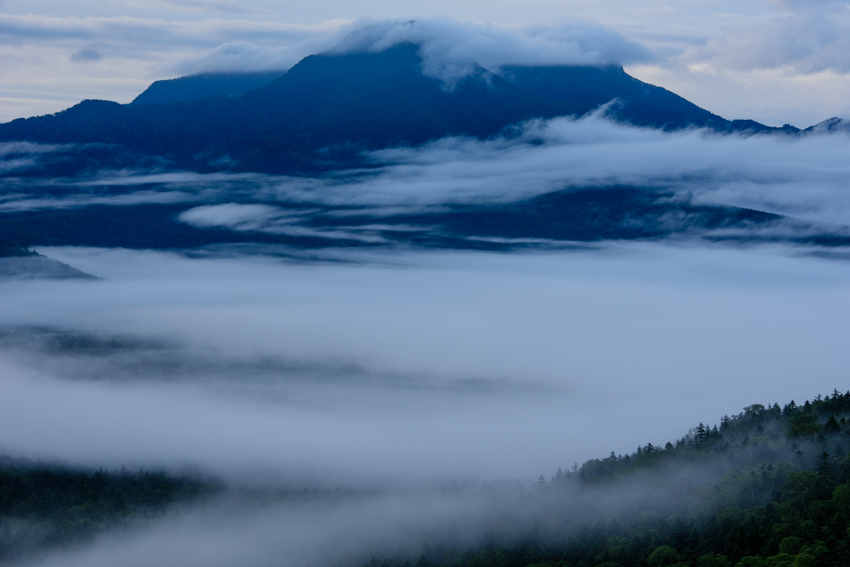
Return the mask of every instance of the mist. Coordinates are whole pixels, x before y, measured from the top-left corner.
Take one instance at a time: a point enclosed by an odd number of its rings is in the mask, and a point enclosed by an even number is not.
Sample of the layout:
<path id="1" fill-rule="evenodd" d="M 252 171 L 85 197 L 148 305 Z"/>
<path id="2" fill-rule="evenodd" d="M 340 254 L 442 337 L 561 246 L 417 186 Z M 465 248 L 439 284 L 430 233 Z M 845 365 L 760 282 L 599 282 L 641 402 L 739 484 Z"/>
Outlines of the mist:
<path id="1" fill-rule="evenodd" d="M 648 442 L 660 445 L 685 433 L 698 421 L 710 423 L 751 403 L 810 397 L 843 385 L 850 267 L 845 261 L 800 254 L 801 248 L 740 248 L 647 243 L 602 245 L 566 252 L 513 254 L 328 250 L 311 257 L 283 259 L 260 256 L 194 257 L 165 252 L 45 247 L 42 252 L 105 279 L 98 281 L 0 281 L 4 329 L 0 333 L 0 449 L 7 454 L 80 467 L 157 467 L 173 472 L 198 471 L 222 480 L 232 491 L 189 508 L 177 509 L 153 526 L 101 536 L 93 545 L 40 559 L 42 565 L 181 564 L 199 561 L 210 565 L 329 562 L 365 563 L 377 553 L 417 559 L 424 540 L 460 548 L 481 543 L 501 528 L 521 536 L 551 501 L 522 495 L 537 477 L 614 451 L 628 452 Z M 608 491 L 605 498 L 563 504 L 571 521 L 616 510 L 647 491 L 645 486 Z M 681 473 L 697 483 L 717 476 L 702 469 Z"/>
<path id="2" fill-rule="evenodd" d="M 201 466 L 220 474 L 236 476 L 253 467 L 270 468 L 297 478 L 366 484 L 391 479 L 530 479 L 610 450 L 623 451 L 647 441 L 657 443 L 692 426 L 696 414 L 705 422 L 762 398 L 798 398 L 840 386 L 843 375 L 842 325 L 849 273 L 846 263 L 767 250 L 739 250 L 647 245 L 612 245 L 593 250 L 522 256 L 463 253 L 374 254 L 342 253 L 319 263 L 264 259 L 191 259 L 163 253 L 81 249 L 43 249 L 47 254 L 105 279 L 99 282 L 4 282 L 4 325 L 2 444 L 10 452 L 60 458 L 76 464 Z"/>
<path id="3" fill-rule="evenodd" d="M 850 220 L 850 203 L 845 185 L 848 169 L 845 159 L 850 139 L 845 131 L 815 131 L 798 136 L 725 135 L 699 130 L 666 132 L 620 125 L 606 118 L 606 107 L 589 116 L 529 122 L 493 139 L 446 138 L 415 148 L 401 147 L 362 153 L 367 167 L 299 177 L 225 172 L 205 174 L 139 166 L 118 171 L 100 171 L 95 178 L 49 179 L 20 177 L 7 180 L 10 190 L 0 203 L 0 211 L 9 212 L 80 208 L 91 205 L 186 204 L 176 219 L 200 230 L 214 228 L 234 231 L 358 241 L 369 244 L 386 244 L 397 240 L 398 233 L 433 230 L 429 219 L 453 206 L 489 207 L 520 202 L 553 192 L 631 188 L 665 196 L 667 203 L 688 203 L 699 206 L 739 207 L 786 216 L 786 222 L 741 229 L 743 236 L 764 233 L 775 239 L 815 232 L 844 235 Z M 61 159 L 62 148 L 27 145 L 6 147 L 1 169 L 36 167 L 44 159 Z M 381 220 L 404 214 L 421 216 L 412 222 L 395 220 L 390 227 Z M 353 215 L 361 217 L 358 227 L 345 220 Z"/>

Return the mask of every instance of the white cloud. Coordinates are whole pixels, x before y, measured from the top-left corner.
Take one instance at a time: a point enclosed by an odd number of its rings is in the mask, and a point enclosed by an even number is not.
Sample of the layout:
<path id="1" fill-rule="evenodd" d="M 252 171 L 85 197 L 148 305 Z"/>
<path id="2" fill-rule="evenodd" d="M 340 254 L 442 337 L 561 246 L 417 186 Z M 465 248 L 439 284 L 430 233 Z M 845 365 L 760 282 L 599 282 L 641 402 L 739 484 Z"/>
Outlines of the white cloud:
<path id="1" fill-rule="evenodd" d="M 841 73 L 850 73 L 849 55 L 850 47 L 850 19 L 812 11 L 802 11 L 784 15 L 778 15 L 767 22 L 752 26 L 731 28 L 721 36 L 710 39 L 704 47 L 697 48 L 683 56 L 684 61 L 699 64 L 707 64 L 717 69 L 740 70 L 783 69 L 790 73 L 810 74 L 829 70 Z"/>
<path id="2" fill-rule="evenodd" d="M 212 73 L 266 71 L 286 71 L 306 55 L 303 50 L 295 49 L 290 47 L 264 48 L 252 43 L 243 41 L 225 43 L 202 55 L 186 60 L 174 65 L 174 70 L 181 75 L 186 75 L 200 73 Z"/>
<path id="3" fill-rule="evenodd" d="M 450 203 L 490 203 L 515 201 L 566 188 L 630 186 L 667 190 L 702 203 L 733 205 L 789 215 L 807 220 L 850 225 L 850 196 L 845 181 L 850 172 L 846 159 L 850 138 L 846 132 L 798 137 L 723 135 L 697 130 L 670 133 L 649 129 L 625 127 L 593 115 L 579 120 L 565 119 L 528 123 L 518 136 L 484 141 L 461 138 L 443 139 L 418 148 L 397 148 L 368 154 L 382 167 L 356 176 L 346 172 L 326 179 L 274 179 L 257 190 L 255 198 L 293 200 L 335 205 L 428 207 Z"/>
<path id="4" fill-rule="evenodd" d="M 339 217 L 354 212 L 378 217 L 405 212 L 435 212 L 449 204 L 489 204 L 514 202 L 554 191 L 573 188 L 629 186 L 663 191 L 700 204 L 736 206 L 781 214 L 808 221 L 850 226 L 850 194 L 845 185 L 850 172 L 846 157 L 850 144 L 847 130 L 801 136 L 767 135 L 723 135 L 701 130 L 670 132 L 622 126 L 596 114 L 584 118 L 529 122 L 509 136 L 492 139 L 446 138 L 415 148 L 395 148 L 365 154 L 376 166 L 367 170 L 341 171 L 317 177 L 268 176 L 259 174 L 135 173 L 106 174 L 93 180 L 64 180 L 64 196 L 38 197 L 28 183 L 22 180 L 0 205 L 0 210 L 25 210 L 84 206 L 97 203 L 118 205 L 148 202 L 196 202 L 198 206 L 180 215 L 180 220 L 194 226 L 306 236 L 350 238 L 380 243 L 379 230 L 305 228 L 304 221 L 327 213 Z M 0 146 L 3 167 L 18 168 L 37 161 L 45 147 L 26 144 Z M 100 194 L 100 186 L 123 186 L 127 192 L 119 195 Z M 278 206 L 282 202 L 301 202 L 309 206 L 301 209 Z M 134 191 L 134 185 L 157 184 L 157 190 Z"/>
<path id="5" fill-rule="evenodd" d="M 815 395 L 841 384 L 846 348 L 838 338 L 848 316 L 848 263 L 787 256 L 770 250 L 676 248 L 642 244 L 545 255 L 494 255 L 471 253 L 390 254 L 349 252 L 328 263 L 280 263 L 262 258 L 191 260 L 168 254 L 114 250 L 42 249 L 38 251 L 105 279 L 94 283 L 2 282 L 0 300 L 4 326 L 73 329 L 94 333 L 159 339 L 178 346 L 175 357 L 120 360 L 127 352 L 32 351 L 6 342 L 0 352 L 0 445 L 5 451 L 93 466 L 195 465 L 237 480 L 252 471 L 272 471 L 281 483 L 367 486 L 383 480 L 415 483 L 448 478 L 507 480 L 553 474 L 559 466 L 679 435 L 696 421 L 711 421 L 769 395 L 778 401 Z M 311 374 L 295 363 L 262 371 L 264 360 L 319 361 Z M 233 360 L 253 360 L 255 366 L 233 365 Z M 157 361 L 171 371 L 157 373 Z M 137 372 L 146 360 L 152 370 Z M 582 424 L 597 423 L 590 433 Z M 659 418 L 646 422 L 647 411 Z"/>
<path id="6" fill-rule="evenodd" d="M 181 213 L 178 218 L 181 221 L 199 228 L 225 228 L 237 231 L 250 231 L 306 237 L 320 238 L 343 239 L 374 243 L 386 242 L 384 238 L 376 234 L 382 227 L 369 226 L 356 229 L 321 229 L 305 227 L 298 224 L 301 219 L 317 211 L 311 210 L 303 210 L 293 211 L 267 205 L 227 203 L 223 204 L 199 206 Z"/>
<path id="7" fill-rule="evenodd" d="M 271 221 L 283 221 L 288 216 L 286 212 L 272 206 L 256 204 L 249 204 L 245 205 L 232 203 L 197 207 L 180 214 L 180 220 L 197 227 L 225 227 L 237 230 L 257 230 Z"/>
<path id="8" fill-rule="evenodd" d="M 239 14 L 249 12 L 249 9 L 239 3 L 222 0 L 146 0 L 144 3 L 137 0 L 128 0 L 127 5 L 150 10 L 150 9 L 163 8 L 180 12 L 215 12 Z"/>
<path id="9" fill-rule="evenodd" d="M 478 65 L 495 72 L 504 66 L 565 65 L 600 65 L 648 61 L 654 58 L 648 49 L 603 26 L 585 22 L 553 27 L 536 26 L 510 27 L 491 24 L 476 24 L 444 19 L 426 19 L 422 20 L 377 22 L 361 20 L 352 25 L 353 29 L 343 29 L 345 35 L 330 53 L 377 52 L 402 43 L 419 44 L 425 73 L 443 80 L 450 84 L 475 71 Z"/>

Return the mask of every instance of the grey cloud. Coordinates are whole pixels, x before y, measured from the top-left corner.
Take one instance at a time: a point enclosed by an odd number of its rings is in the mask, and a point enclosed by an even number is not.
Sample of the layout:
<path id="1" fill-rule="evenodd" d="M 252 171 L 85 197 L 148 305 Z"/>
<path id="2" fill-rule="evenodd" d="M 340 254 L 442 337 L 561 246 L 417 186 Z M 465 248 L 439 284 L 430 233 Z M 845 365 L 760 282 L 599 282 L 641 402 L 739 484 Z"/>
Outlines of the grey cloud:
<path id="1" fill-rule="evenodd" d="M 6 336 L 0 358 L 0 447 L 11 453 L 112 467 L 192 464 L 233 479 L 253 468 L 272 470 L 283 480 L 366 485 L 382 478 L 418 481 L 471 477 L 497 480 L 535 477 L 608 450 L 624 451 L 649 439 L 656 442 L 693 425 L 695 412 L 713 419 L 760 398 L 767 375 L 779 400 L 801 397 L 799 375 L 811 376 L 804 395 L 840 384 L 845 353 L 840 342 L 821 340 L 844 327 L 848 264 L 788 256 L 782 251 L 635 245 L 613 246 L 555 254 L 497 255 L 466 253 L 402 254 L 346 252 L 350 262 L 278 262 L 263 258 L 186 259 L 172 254 L 114 250 L 48 249 L 39 251 L 106 279 L 99 282 L 3 282 L 0 306 L 6 326 L 60 329 Z M 599 425 L 590 435 L 581 427 L 589 419 Z M 665 417 L 649 423 L 641 419 L 649 411 Z M 622 423 L 639 424 L 623 435 Z"/>
<path id="2" fill-rule="evenodd" d="M 300 42 L 333 34 L 344 22 L 333 21 L 315 25 L 292 24 L 246 20 L 226 20 L 222 19 L 187 21 L 132 17 L 101 17 L 63 18 L 34 15 L 16 15 L 0 14 L 0 38 L 7 42 L 18 43 L 29 39 L 43 41 L 87 40 L 108 42 L 114 46 L 128 46 L 142 53 L 161 50 L 176 45 L 213 48 L 223 42 L 249 37 L 255 42 L 272 41 L 275 47 L 287 42 Z"/>
<path id="3" fill-rule="evenodd" d="M 183 72 L 213 72 L 287 69 L 306 55 L 319 51 L 334 53 L 383 50 L 399 43 L 414 42 L 421 46 L 425 73 L 440 78 L 450 85 L 458 79 L 476 70 L 479 64 L 492 71 L 508 65 L 595 65 L 649 61 L 654 57 L 648 49 L 610 29 L 590 23 L 578 23 L 570 26 L 509 28 L 491 24 L 485 25 L 466 23 L 445 19 L 430 19 L 411 21 L 377 21 L 363 19 L 343 28 L 333 36 L 321 37 L 284 46 L 262 46 L 246 41 L 224 43 L 208 53 L 179 64 L 176 68 Z"/>
<path id="4" fill-rule="evenodd" d="M 220 72 L 238 72 L 279 70 L 283 71 L 287 70 L 305 56 L 304 50 L 290 47 L 261 47 L 253 43 L 245 41 L 226 42 L 207 53 L 180 63 L 174 66 L 174 70 L 181 74 L 186 74 Z"/>
<path id="5" fill-rule="evenodd" d="M 59 145 L 39 144 L 27 142 L 4 142 L 0 144 L 0 174 L 5 174 L 16 173 L 28 170 L 38 165 L 42 157 L 71 148 L 71 146 L 65 145 Z M 18 198 L 19 196 L 12 193 L 8 193 L 0 198 L 0 201 L 12 198 Z"/>
<path id="6" fill-rule="evenodd" d="M 236 3 L 219 0 L 165 0 L 162 4 L 180 9 L 198 10 L 203 11 L 233 13 L 244 13 L 248 11 L 246 8 Z"/>
<path id="7" fill-rule="evenodd" d="M 138 191 L 133 193 L 114 195 L 71 194 L 59 198 L 45 197 L 22 193 L 5 196 L 0 202 L 0 212 L 11 212 L 75 208 L 97 205 L 124 206 L 129 206 L 152 203 L 175 203 L 196 201 L 200 199 L 199 195 L 177 191 Z M 22 169 L 35 165 L 34 161 L 28 161 L 17 166 Z M 8 163 L 11 171 L 17 163 L 13 161 Z M 0 172 L 4 171 L 0 162 Z"/>
<path id="8" fill-rule="evenodd" d="M 76 62 L 87 62 L 98 61 L 103 59 L 103 54 L 99 50 L 91 48 L 86 48 L 78 51 L 71 56 L 71 61 Z"/>
<path id="9" fill-rule="evenodd" d="M 225 203 L 214 205 L 205 205 L 191 209 L 180 214 L 178 220 L 200 228 L 227 228 L 238 231 L 251 231 L 298 236 L 351 240 L 374 243 L 387 242 L 384 238 L 377 234 L 377 230 L 371 227 L 360 227 L 356 230 L 307 228 L 298 224 L 299 219 L 317 211 L 304 210 L 292 211 L 268 205 L 254 204 Z"/>
<path id="10" fill-rule="evenodd" d="M 445 19 L 426 19 L 422 20 L 375 22 L 362 19 L 343 31 L 344 36 L 338 45 L 329 50 L 332 54 L 363 51 L 380 51 L 401 43 L 410 42 L 418 44 L 423 58 L 423 71 L 428 75 L 440 78 L 450 86 L 460 78 L 476 71 L 478 64 L 494 72 L 505 66 L 554 65 L 600 65 L 651 61 L 654 57 L 646 47 L 627 39 L 614 30 L 590 23 L 579 23 L 557 27 L 505 27 L 492 24 L 474 24 Z"/>
<path id="11" fill-rule="evenodd" d="M 409 213 L 437 214 L 457 205 L 490 205 L 520 201 L 558 190 L 625 186 L 670 192 L 677 199 L 701 204 L 735 206 L 785 215 L 810 222 L 850 226 L 850 195 L 844 185 L 850 171 L 845 160 L 850 138 L 840 124 L 805 136 L 720 135 L 707 131 L 666 132 L 624 126 L 604 119 L 604 110 L 586 118 L 528 122 L 505 137 L 486 140 L 447 138 L 414 148 L 396 148 L 366 153 L 375 166 L 365 170 L 341 171 L 318 177 L 294 177 L 253 174 L 170 172 L 106 172 L 95 179 L 64 180 L 64 196 L 55 191 L 49 196 L 39 196 L 31 184 L 22 180 L 0 203 L 0 210 L 9 211 L 77 207 L 93 204 L 130 205 L 140 203 L 194 203 L 195 207 L 181 214 L 180 220 L 193 226 L 325 238 L 340 238 L 377 243 L 384 242 L 380 219 L 361 227 L 329 227 L 305 226 L 310 219 L 323 216 L 334 219 L 356 216 L 379 217 Z M 23 167 L 47 148 L 30 154 L 27 146 L 3 146 L 5 168 Z M 100 186 L 127 188 L 122 194 L 102 194 Z M 138 185 L 154 185 L 136 191 Z"/>
<path id="12" fill-rule="evenodd" d="M 850 138 L 844 131 L 799 137 L 719 135 L 696 130 L 674 133 L 620 126 L 597 115 L 578 120 L 564 119 L 529 123 L 514 137 L 483 141 L 460 138 L 444 139 L 419 148 L 399 148 L 369 153 L 376 164 L 385 164 L 369 174 L 305 181 L 283 179 L 272 182 L 262 193 L 279 198 L 340 205 L 429 207 L 453 203 L 490 203 L 515 201 L 570 187 L 602 187 L 623 185 L 671 190 L 684 198 L 696 198 L 698 202 L 739 206 L 799 217 L 806 220 L 850 225 L 850 196 L 843 183 L 850 171 L 845 160 Z"/>
<path id="13" fill-rule="evenodd" d="M 379 217 L 409 213 L 437 214 L 457 205 L 490 205 L 520 201 L 558 190 L 625 186 L 667 191 L 680 200 L 702 204 L 736 206 L 790 216 L 804 221 L 850 226 L 850 196 L 844 184 L 850 172 L 846 160 L 850 137 L 840 125 L 805 136 L 721 135 L 706 131 L 664 132 L 618 125 L 599 113 L 584 118 L 529 122 L 505 137 L 486 140 L 448 138 L 415 148 L 395 148 L 365 154 L 375 167 L 364 170 L 343 171 L 312 178 L 250 174 L 171 172 L 108 172 L 92 180 L 65 180 L 65 195 L 38 196 L 27 182 L 22 181 L 0 203 L 0 211 L 77 207 L 93 204 L 131 205 L 138 203 L 195 203 L 179 219 L 194 226 L 384 243 L 380 219 L 359 228 L 305 226 L 307 220 L 323 216 L 334 219 L 356 216 Z M 5 150 L 7 168 L 24 166 L 14 160 L 37 159 L 22 146 L 14 152 L 9 145 Z M 101 194 L 100 186 L 126 187 L 126 194 Z M 133 190 L 136 185 L 154 185 L 154 189 Z"/>
<path id="14" fill-rule="evenodd" d="M 28 142 L 0 142 L 0 158 L 4 158 L 11 154 L 15 155 L 38 154 L 50 153 L 69 148 L 71 146 L 63 145 L 56 145 L 40 144 Z"/>
<path id="15" fill-rule="evenodd" d="M 798 10 L 814 9 L 833 8 L 840 8 L 848 5 L 849 4 L 848 0 L 768 0 L 769 3 L 782 8 L 788 8 Z"/>
<path id="16" fill-rule="evenodd" d="M 19 158 L 15 159 L 4 159 L 0 164 L 0 174 L 2 174 L 29 169 L 33 167 L 37 164 L 36 160 L 29 158 Z"/>
<path id="17" fill-rule="evenodd" d="M 796 74 L 807 74 L 829 71 L 840 73 L 850 72 L 847 55 L 850 51 L 850 24 L 844 15 L 846 2 L 793 2 L 780 2 L 780 8 L 788 9 L 787 13 L 777 15 L 765 22 L 747 26 L 730 26 L 722 34 L 707 41 L 704 47 L 687 50 L 681 60 L 693 64 L 708 64 L 717 69 L 748 71 L 764 69 L 783 69 Z"/>
<path id="18" fill-rule="evenodd" d="M 125 17 L 119 18 L 60 18 L 30 15 L 21 16 L 15 15 L 0 15 L 0 37 L 4 36 L 8 39 L 23 40 L 29 39 L 50 40 L 85 39 L 89 40 L 102 39 L 118 39 L 124 41 L 140 41 L 144 44 L 156 40 L 162 41 L 174 35 L 174 32 L 182 26 L 178 23 L 157 20 Z"/>

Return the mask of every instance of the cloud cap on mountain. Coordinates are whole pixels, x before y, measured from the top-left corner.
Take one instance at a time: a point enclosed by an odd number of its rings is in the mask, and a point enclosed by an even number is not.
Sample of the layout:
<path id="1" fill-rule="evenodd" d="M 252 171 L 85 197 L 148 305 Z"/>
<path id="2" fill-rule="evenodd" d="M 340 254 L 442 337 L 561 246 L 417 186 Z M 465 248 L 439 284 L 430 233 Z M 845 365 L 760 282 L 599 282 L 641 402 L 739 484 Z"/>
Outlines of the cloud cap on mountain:
<path id="1" fill-rule="evenodd" d="M 343 30 L 344 36 L 339 43 L 325 53 L 340 54 L 363 52 L 379 52 L 404 43 L 416 44 L 423 59 L 423 73 L 451 84 L 483 67 L 494 72 L 508 66 L 558 66 L 562 65 L 601 66 L 652 61 L 656 58 L 649 49 L 611 29 L 595 24 L 580 22 L 554 27 L 537 26 L 511 27 L 489 24 L 478 24 L 445 19 L 378 21 L 364 19 Z"/>

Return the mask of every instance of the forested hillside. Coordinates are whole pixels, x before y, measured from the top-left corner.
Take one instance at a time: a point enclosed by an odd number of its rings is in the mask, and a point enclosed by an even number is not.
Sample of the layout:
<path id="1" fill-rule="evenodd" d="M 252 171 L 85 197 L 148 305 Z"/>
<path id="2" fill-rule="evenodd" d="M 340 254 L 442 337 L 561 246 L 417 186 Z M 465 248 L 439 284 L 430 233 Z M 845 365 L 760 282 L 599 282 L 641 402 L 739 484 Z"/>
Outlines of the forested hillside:
<path id="1" fill-rule="evenodd" d="M 800 404 L 753 405 L 711 427 L 701 424 L 677 440 L 658 446 L 649 443 L 628 455 L 613 455 L 557 471 L 549 480 L 541 476 L 533 486 L 495 487 L 487 484 L 452 489 L 494 504 L 473 544 L 461 536 L 451 541 L 423 533 L 412 548 L 400 542 L 393 552 L 378 549 L 368 567 L 765 567 L 844 566 L 850 556 L 850 415 L 850 393 L 835 393 Z M 98 533 L 136 527 L 160 518 L 171 507 L 228 489 L 207 482 L 147 472 L 78 471 L 8 460 L 0 462 L 0 563 L 10 563 L 53 548 L 89 541 Z"/>
<path id="2" fill-rule="evenodd" d="M 523 518 L 503 518 L 485 546 L 462 551 L 426 545 L 415 567 L 585 567 L 676 566 L 724 567 L 839 566 L 850 564 L 850 456 L 845 448 L 850 447 L 850 393 L 837 393 L 798 405 L 753 405 L 733 417 L 724 416 L 717 427 L 700 424 L 687 435 L 662 447 L 648 444 L 627 455 L 614 455 L 557 472 L 548 482 L 542 477 L 526 496 L 531 511 Z M 371 567 L 405 565 L 401 560 L 386 558 L 372 560 Z"/>
<path id="3" fill-rule="evenodd" d="M 214 486 L 193 479 L 172 477 L 160 472 L 143 471 L 129 472 L 82 471 L 5 458 L 0 461 L 0 564 L 6 564 L 58 547 L 87 542 L 99 533 L 109 530 L 139 526 L 162 516 L 168 507 L 181 502 L 189 502 L 215 491 Z"/>

